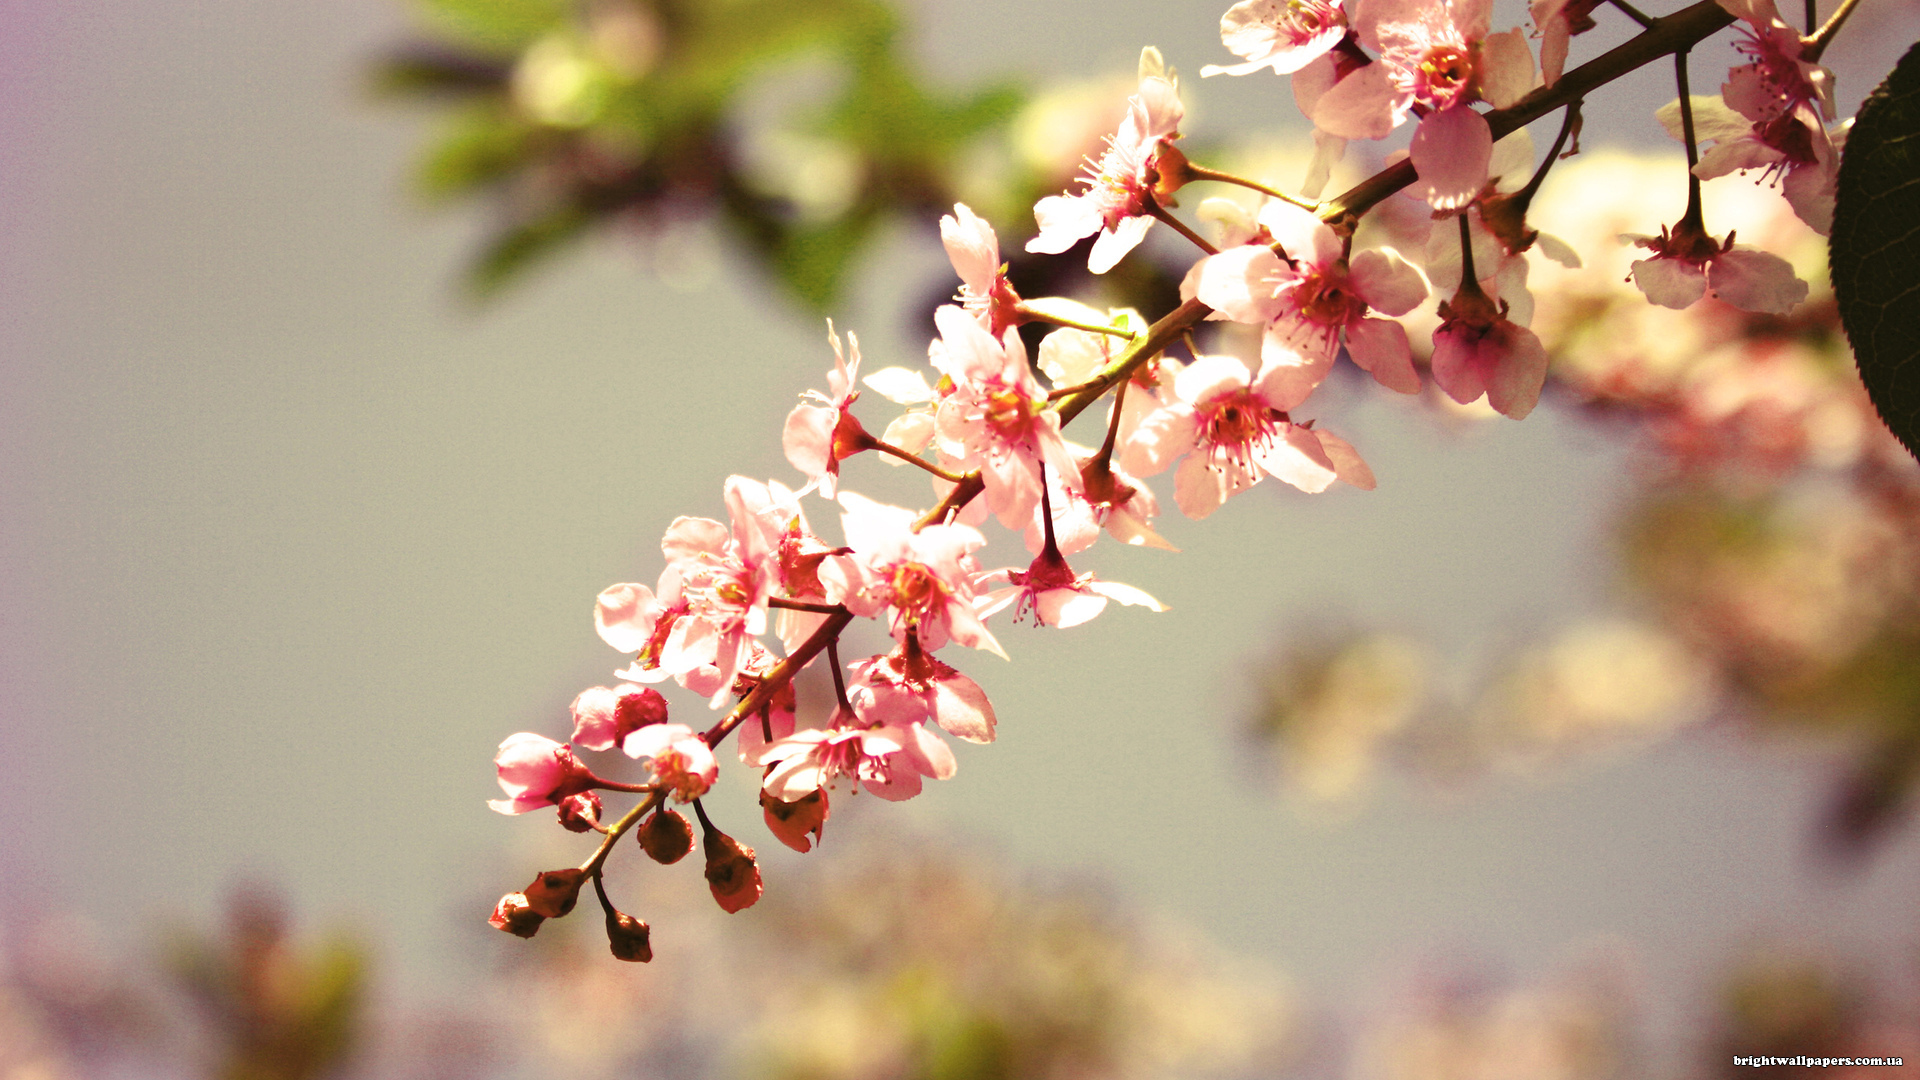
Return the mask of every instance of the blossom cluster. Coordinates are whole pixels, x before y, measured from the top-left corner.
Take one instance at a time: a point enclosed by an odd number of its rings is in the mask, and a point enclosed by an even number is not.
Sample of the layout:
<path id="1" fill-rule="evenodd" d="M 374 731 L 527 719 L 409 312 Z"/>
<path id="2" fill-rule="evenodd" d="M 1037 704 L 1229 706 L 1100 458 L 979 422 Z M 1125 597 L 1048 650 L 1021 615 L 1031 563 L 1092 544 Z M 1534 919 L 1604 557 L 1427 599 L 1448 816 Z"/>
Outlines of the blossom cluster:
<path id="1" fill-rule="evenodd" d="M 1313 396 L 1343 356 L 1380 386 L 1412 395 L 1426 386 L 1404 319 L 1426 309 L 1436 318 L 1426 372 L 1444 395 L 1519 419 L 1535 408 L 1547 375 L 1548 351 L 1530 327 L 1529 254 L 1577 266 L 1578 254 L 1526 222 L 1532 197 L 1577 123 L 1579 94 L 1560 91 L 1568 38 L 1591 23 L 1591 4 L 1542 0 L 1532 10 L 1543 53 L 1537 65 L 1525 28 L 1491 31 L 1488 0 L 1243 0 L 1222 18 L 1222 41 L 1246 63 L 1202 73 L 1287 73 L 1320 148 L 1306 185 L 1313 193 L 1350 140 L 1378 139 L 1413 121 L 1406 159 L 1341 197 L 1318 202 L 1195 163 L 1178 147 L 1184 115 L 1179 82 L 1156 49 L 1146 50 L 1122 119 L 1071 190 L 1039 199 L 1027 252 L 1057 256 L 1084 248 L 1091 273 L 1111 271 L 1162 222 L 1201 249 L 1180 285 L 1181 307 L 1155 321 L 1063 297 L 1025 298 L 1013 287 L 994 227 L 962 203 L 939 226 L 960 287 L 936 313 L 926 372 L 897 365 L 863 375 L 858 340 L 828 331 L 834 366 L 787 416 L 780 438 L 800 486 L 733 475 L 722 487 L 727 520 L 680 516 L 667 527 L 655 583 L 617 583 L 598 595 L 594 623 L 606 644 L 629 657 L 616 686 L 586 689 L 573 704 L 570 743 L 523 731 L 505 740 L 496 759 L 504 814 L 554 807 L 564 827 L 604 837 L 585 865 L 544 873 L 496 906 L 494 924 L 522 936 L 570 910 L 586 882 L 599 893 L 616 955 L 647 958 L 647 925 L 612 907 L 599 876 L 613 843 L 631 829 L 654 860 L 672 864 L 693 850 L 692 825 L 668 803 L 691 804 L 702 826 L 707 879 L 718 904 L 733 912 L 755 903 L 763 888 L 753 850 L 714 827 L 701 801 L 718 778 L 720 744 L 737 731 L 738 762 L 759 772 L 762 818 L 779 841 L 804 852 L 822 839 L 834 792 L 864 790 L 887 801 L 911 798 L 957 769 L 948 738 L 991 743 L 998 719 L 981 685 L 955 667 L 962 649 L 1006 656 L 991 624 L 1015 619 L 1060 629 L 1088 622 L 1114 604 L 1164 610 L 1151 594 L 1086 570 L 1085 554 L 1103 533 L 1126 545 L 1171 548 L 1154 527 L 1162 507 L 1148 480 L 1171 471 L 1173 504 L 1197 521 L 1268 477 L 1308 493 L 1376 484 L 1358 449 L 1311 416 Z M 1699 206 L 1699 178 L 1743 167 L 1768 168 L 1802 217 L 1830 216 L 1830 80 L 1765 0 L 1723 0 L 1684 22 L 1648 24 L 1649 57 L 1681 56 L 1680 134 L 1717 142 L 1687 178 L 1689 207 L 1630 272 L 1654 304 L 1683 308 L 1710 292 L 1726 303 L 1783 312 L 1806 294 L 1786 261 L 1708 235 Z M 1721 113 L 1684 96 L 1684 53 L 1699 37 L 1739 20 L 1748 63 L 1729 74 Z M 851 489 L 845 463 L 868 452 L 931 475 L 932 508 L 890 506 Z M 1227 183 L 1262 194 L 1261 205 L 1203 201 L 1217 244 L 1173 216 L 1178 191 L 1197 182 Z M 821 726 L 801 726 L 794 674 L 824 659 L 834 689 Z M 657 685 L 672 681 L 727 712 L 703 732 L 671 720 Z M 1364 232 L 1360 219 L 1402 189 L 1424 205 L 1422 225 Z M 577 756 L 617 748 L 651 770 L 644 784 L 604 780 Z M 839 639 L 857 618 L 885 626 L 892 648 L 843 663 Z M 1204 320 L 1243 324 L 1260 341 L 1255 355 L 1198 345 Z M 1566 107 L 1560 138 L 1536 170 L 1520 124 Z M 1068 441 L 1064 426 L 1109 397 L 1099 447 Z M 1019 537 L 1025 556 L 984 558 L 993 524 Z M 604 823 L 599 790 L 643 796 L 624 816 Z M 875 436 L 867 390 L 898 407 Z M 808 510 L 839 516 L 838 536 L 815 532 Z M 1047 327 L 1030 358 L 1027 325 Z"/>

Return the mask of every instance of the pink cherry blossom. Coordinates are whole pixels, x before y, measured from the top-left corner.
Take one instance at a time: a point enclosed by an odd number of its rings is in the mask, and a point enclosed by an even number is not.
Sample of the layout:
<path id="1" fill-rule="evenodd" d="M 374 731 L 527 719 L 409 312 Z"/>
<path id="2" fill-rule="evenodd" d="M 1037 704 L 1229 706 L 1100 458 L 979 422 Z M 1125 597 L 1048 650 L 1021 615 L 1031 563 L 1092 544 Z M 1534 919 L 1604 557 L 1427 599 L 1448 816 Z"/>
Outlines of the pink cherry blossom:
<path id="1" fill-rule="evenodd" d="M 756 532 L 769 555 L 760 563 L 772 596 L 815 603 L 833 603 L 819 575 L 821 565 L 839 552 L 812 533 L 797 494 L 774 480 L 764 485 L 741 476 L 729 479 L 730 497 L 739 504 L 743 522 Z M 826 618 L 818 613 L 780 609 L 775 618 L 775 631 L 789 652 L 798 647 Z"/>
<path id="2" fill-rule="evenodd" d="M 598 686 L 582 691 L 570 706 L 575 724 L 573 744 L 589 750 L 608 750 L 640 727 L 663 722 L 667 719 L 668 707 L 664 697 L 652 689 L 625 683 L 613 688 Z"/>
<path id="3" fill-rule="evenodd" d="M 1495 410 L 1516 420 L 1524 417 L 1536 406 L 1545 378 L 1549 358 L 1537 335 L 1507 318 L 1508 305 L 1494 302 L 1478 281 L 1462 285 L 1451 301 L 1443 301 L 1438 309 L 1443 321 L 1434 333 L 1431 367 L 1435 383 L 1457 403 L 1468 404 L 1484 395 Z"/>
<path id="4" fill-rule="evenodd" d="M 857 339 L 850 332 L 845 352 L 829 320 L 829 341 L 836 356 L 835 369 L 827 373 L 829 394 L 809 390 L 805 396 L 821 403 L 796 405 L 787 418 L 783 434 L 783 448 L 788 461 L 814 483 L 825 497 L 833 498 L 837 486 L 840 461 L 872 447 L 872 439 L 849 410 L 859 395 L 856 384 L 861 359 Z"/>
<path id="5" fill-rule="evenodd" d="M 1374 480 L 1348 446 L 1343 452 L 1344 462 L 1330 455 L 1321 433 L 1292 421 L 1287 410 L 1297 403 L 1297 365 L 1278 358 L 1264 360 L 1256 377 L 1241 360 L 1230 356 L 1202 355 L 1173 377 L 1173 397 L 1143 423 L 1133 439 L 1131 460 L 1142 463 L 1144 472 L 1155 473 L 1184 458 L 1176 476 L 1176 502 L 1190 518 L 1205 518 L 1232 496 L 1268 474 L 1311 494 L 1323 491 L 1337 479 L 1370 488 Z"/>
<path id="6" fill-rule="evenodd" d="M 771 497 L 768 487 L 744 477 L 732 476 L 724 487 L 732 528 L 710 519 L 682 517 L 670 524 L 661 546 L 669 566 L 678 573 L 687 613 L 673 623 L 659 652 L 659 664 L 685 683 L 687 675 L 709 664 L 715 668 L 712 702 L 718 708 L 750 654 L 752 639 L 766 631 L 768 602 L 777 581 L 778 560 L 774 557 L 782 537 L 779 517 L 761 514 Z"/>
<path id="7" fill-rule="evenodd" d="M 703 795 L 717 779 L 717 763 L 707 743 L 685 725 L 662 723 L 640 728 L 625 738 L 621 748 L 630 757 L 649 760 L 654 782 L 667 788 L 675 800 L 685 803 Z"/>
<path id="8" fill-rule="evenodd" d="M 489 807 L 499 813 L 513 815 L 556 804 L 567 797 L 590 789 L 598 781 L 591 770 L 577 760 L 568 746 L 534 733 L 521 732 L 510 736 L 500 744 L 495 760 L 498 782 L 508 798 L 488 801 Z"/>
<path id="9" fill-rule="evenodd" d="M 637 653 L 629 667 L 617 674 L 627 681 L 646 683 L 662 681 L 672 675 L 660 663 L 661 651 L 679 619 L 688 612 L 688 603 L 683 595 L 679 572 L 669 565 L 662 573 L 656 590 L 636 583 L 615 584 L 602 591 L 596 599 L 595 618 L 596 629 L 605 642 L 618 651 Z"/>
<path id="10" fill-rule="evenodd" d="M 1405 393 L 1417 392 L 1420 385 L 1404 328 L 1398 322 L 1371 314 L 1376 310 L 1391 316 L 1402 316 L 1425 300 L 1428 289 L 1421 272 L 1389 248 L 1363 250 L 1349 262 L 1345 245 L 1334 231 L 1310 211 L 1276 200 L 1263 207 L 1258 222 L 1285 254 L 1285 259 L 1265 242 L 1229 248 L 1196 264 L 1181 287 L 1183 298 L 1196 297 L 1231 320 L 1266 325 L 1263 359 L 1285 364 L 1302 357 L 1315 361 L 1298 370 L 1292 392 L 1302 399 L 1324 375 L 1338 347 L 1344 344 L 1354 362 L 1384 386 Z"/>
<path id="11" fill-rule="evenodd" d="M 1116 540 L 1129 545 L 1154 547 L 1169 551 L 1178 550 L 1154 530 L 1151 523 L 1161 513 L 1158 501 L 1146 483 L 1123 469 L 1111 459 L 1069 444 L 1079 468 L 1080 485 L 1068 487 L 1050 472 L 1047 479 L 1049 497 L 1027 525 L 1022 538 L 1028 551 L 1036 555 L 1043 549 L 1049 518 L 1059 551 L 1070 556 L 1091 547 L 1103 529 Z M 1142 400 L 1148 405 L 1137 413 L 1140 420 L 1151 414 L 1157 402 L 1151 393 L 1143 390 L 1129 394 L 1128 401 Z M 1123 414 L 1120 431 L 1130 433 L 1138 428 Z"/>
<path id="12" fill-rule="evenodd" d="M 954 387 L 936 408 L 935 427 L 942 452 L 953 457 L 961 469 L 980 469 L 988 508 L 1009 528 L 1018 528 L 1030 518 L 1040 498 L 1040 465 L 1071 471 L 1073 464 L 1062 440 L 1058 413 L 1047 408 L 1047 395 L 1031 374 L 1024 346 L 1016 334 L 996 339 L 958 307 L 946 306 L 934 312 L 942 346 L 934 361 Z"/>
<path id="13" fill-rule="evenodd" d="M 1720 99 L 1696 95 L 1690 98 L 1696 140 L 1705 147 L 1693 171 L 1701 180 L 1759 168 L 1762 181 L 1779 181 L 1783 195 L 1797 216 L 1822 235 L 1830 232 L 1838 179 L 1841 138 L 1825 129 L 1811 103 L 1801 101 L 1781 113 L 1741 115 Z M 1678 100 L 1660 108 L 1656 116 L 1673 138 L 1684 139 L 1684 125 Z"/>
<path id="14" fill-rule="evenodd" d="M 1801 35 L 1781 18 L 1772 0 L 1719 0 L 1720 6 L 1748 24 L 1740 28 L 1743 38 L 1733 44 L 1736 50 L 1751 58 L 1752 63 L 1732 69 L 1722 92 L 1728 106 L 1756 121 L 1774 118 L 1802 104 L 1816 105 L 1821 119 L 1834 119 L 1833 78 L 1830 71 L 1805 58 Z"/>
<path id="15" fill-rule="evenodd" d="M 1007 330 L 1026 321 L 1018 311 L 1020 298 L 1006 278 L 1005 265 L 1000 258 L 997 237 L 992 227 L 964 204 L 955 203 L 954 214 L 940 218 L 942 242 L 963 285 L 954 299 L 982 323 L 995 338 L 1002 337 Z"/>
<path id="16" fill-rule="evenodd" d="M 1107 138 L 1107 148 L 1098 162 L 1088 161 L 1080 194 L 1048 196 L 1034 206 L 1039 232 L 1026 246 L 1029 252 L 1061 254 L 1087 235 L 1098 234 L 1087 263 L 1093 273 L 1105 273 L 1144 239 L 1154 220 L 1151 216 L 1156 159 L 1162 144 L 1179 137 L 1178 129 L 1183 113 L 1174 81 L 1160 74 L 1142 74 L 1137 93 L 1128 99 L 1127 113 L 1116 134 Z"/>
<path id="17" fill-rule="evenodd" d="M 1686 309 L 1710 291 L 1715 298 L 1743 310 L 1784 315 L 1808 296 L 1809 285 L 1797 277 L 1790 263 L 1776 255 L 1733 243 L 1732 233 L 1724 242 L 1715 240 L 1689 218 L 1685 217 L 1669 231 L 1664 225 L 1660 237 L 1635 237 L 1633 242 L 1654 252 L 1651 258 L 1632 262 L 1630 272 L 1635 285 L 1656 305 L 1678 309 Z"/>
<path id="18" fill-rule="evenodd" d="M 993 742 L 997 717 L 983 690 L 974 681 L 927 653 L 910 638 L 899 650 L 850 665 L 851 681 L 847 692 L 857 714 L 870 723 L 897 727 L 932 722 L 958 738 L 977 743 Z"/>
<path id="19" fill-rule="evenodd" d="M 1269 67 L 1277 74 L 1290 75 L 1335 47 L 1348 31 L 1341 0 L 1240 0 L 1221 17 L 1220 28 L 1222 40 L 1227 49 L 1247 61 L 1236 65 L 1203 67 L 1202 78 L 1218 74 L 1243 75 Z"/>
<path id="20" fill-rule="evenodd" d="M 973 611 L 973 579 L 980 569 L 972 553 L 985 543 L 977 529 L 961 524 L 933 524 L 914 531 L 916 517 L 910 510 L 878 503 L 852 492 L 842 492 L 843 526 L 852 555 L 831 561 L 822 568 L 822 579 L 830 581 L 849 610 L 862 617 L 877 617 L 887 612 L 895 640 L 904 643 L 912 636 L 927 650 L 937 650 L 950 639 L 967 646 L 1006 655 Z"/>
<path id="21" fill-rule="evenodd" d="M 1519 28 L 1499 34 L 1489 34 L 1490 0 L 1369 0 L 1353 22 L 1358 41 L 1379 53 L 1378 61 L 1343 78 L 1316 98 L 1311 115 L 1317 127 L 1341 138 L 1382 138 L 1411 112 L 1423 117 L 1409 149 L 1419 180 L 1419 193 L 1437 209 L 1454 209 L 1470 203 L 1486 182 L 1493 138 L 1484 118 L 1469 107 L 1482 100 L 1498 108 L 1514 103 L 1531 90 L 1535 79 L 1532 54 Z"/>
<path id="22" fill-rule="evenodd" d="M 1057 549 L 1044 549 L 1024 572 L 1011 567 L 989 572 L 981 577 L 981 585 L 1000 580 L 1009 585 L 983 596 L 979 614 L 985 619 L 1011 606 L 1015 608 L 1016 618 L 1030 614 L 1036 625 L 1068 628 L 1085 623 L 1100 614 L 1111 600 L 1164 612 L 1165 606 L 1140 589 L 1125 584 L 1098 580 L 1092 573 L 1076 574 Z"/>
<path id="23" fill-rule="evenodd" d="M 910 798 L 922 791 L 923 777 L 950 779 L 957 767 L 950 748 L 921 724 L 863 727 L 861 718 L 844 708 L 835 715 L 835 727 L 803 730 L 762 748 L 752 764 L 770 767 L 762 788 L 776 799 L 791 803 L 827 786 L 840 776 L 849 777 L 874 794 L 894 802 Z"/>

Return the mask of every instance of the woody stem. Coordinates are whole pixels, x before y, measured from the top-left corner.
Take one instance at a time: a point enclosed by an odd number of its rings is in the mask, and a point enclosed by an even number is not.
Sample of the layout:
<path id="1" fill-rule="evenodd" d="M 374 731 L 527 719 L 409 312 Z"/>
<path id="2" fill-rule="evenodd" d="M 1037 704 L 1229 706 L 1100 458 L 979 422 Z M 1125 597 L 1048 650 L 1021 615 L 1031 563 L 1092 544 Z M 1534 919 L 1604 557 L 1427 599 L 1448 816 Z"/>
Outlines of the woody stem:
<path id="1" fill-rule="evenodd" d="M 1218 254 L 1218 249 L 1177 219 L 1158 204 L 1157 200 L 1150 197 L 1147 200 L 1147 207 L 1152 216 L 1163 222 L 1210 255 Z"/>
<path id="2" fill-rule="evenodd" d="M 1315 203 L 1288 194 L 1253 180 L 1236 175 L 1204 167 L 1188 161 L 1186 167 L 1193 178 L 1234 184 L 1248 188 L 1308 210 L 1316 209 Z"/>
<path id="3" fill-rule="evenodd" d="M 1683 49 L 1675 52 L 1675 65 L 1684 143 L 1687 157 L 1689 190 L 1688 205 L 1682 220 L 1697 230 L 1703 229 L 1700 181 L 1694 170 L 1698 163 L 1698 155 L 1694 123 L 1691 107 L 1687 64 L 1688 50 Z"/>
<path id="4" fill-rule="evenodd" d="M 1044 534 L 1044 546 L 1040 557 L 1052 561 L 1061 561 L 1054 534 L 1053 517 L 1051 511 L 1045 462 L 1040 462 L 1039 467 L 1041 486 L 1041 516 Z"/>
<path id="5" fill-rule="evenodd" d="M 1131 339 L 1135 336 L 1134 332 L 1109 325 L 1089 322 L 1082 322 L 1034 307 L 1023 300 L 1013 308 L 1016 314 L 1030 320 L 1046 322 L 1069 328 Z"/>
<path id="6" fill-rule="evenodd" d="M 1125 393 L 1130 379 L 1120 381 L 1116 386 L 1110 421 L 1105 439 L 1095 459 L 1102 468 L 1108 467 L 1117 442 L 1117 432 L 1120 424 Z"/>
<path id="7" fill-rule="evenodd" d="M 1582 101 L 1576 100 L 1567 107 L 1560 130 L 1551 148 L 1525 187 L 1515 194 L 1514 201 L 1524 214 L 1554 163 L 1558 160 L 1571 133 L 1580 123 Z"/>
<path id="8" fill-rule="evenodd" d="M 1801 59 L 1809 63 L 1816 63 L 1837 32 L 1858 5 L 1859 0 L 1845 0 L 1827 21 L 1802 42 Z M 1808 0 L 1808 20 L 1811 27 L 1814 14 L 1814 0 Z"/>
<path id="9" fill-rule="evenodd" d="M 1637 23 L 1643 28 L 1650 28 L 1653 24 L 1654 20 L 1637 10 L 1625 0 L 1609 0 L 1613 5 Z"/>
<path id="10" fill-rule="evenodd" d="M 607 830 L 601 843 L 587 861 L 580 866 L 580 870 L 597 878 L 601 868 L 616 842 L 644 816 L 662 803 L 665 797 L 664 789 L 655 789 L 650 795 L 632 808 Z"/>
<path id="11" fill-rule="evenodd" d="M 830 615 L 837 614 L 847 609 L 842 605 L 830 605 L 794 600 L 778 597 L 769 597 L 767 603 L 770 608 L 782 609 Z"/>
<path id="12" fill-rule="evenodd" d="M 868 446 L 872 449 L 885 453 L 912 464 L 942 479 L 956 483 L 964 479 L 959 475 L 947 471 L 902 448 L 869 436 Z"/>
<path id="13" fill-rule="evenodd" d="M 1459 292 L 1479 291 L 1473 258 L 1470 221 L 1467 214 L 1463 213 L 1458 217 L 1462 255 L 1461 280 Z"/>
<path id="14" fill-rule="evenodd" d="M 797 671 L 809 662 L 839 636 L 853 620 L 853 613 L 843 607 L 832 614 L 796 649 L 762 676 L 752 690 L 718 723 L 701 736 L 709 747 L 717 747 L 745 718 L 754 714 L 769 703 L 775 693 L 789 682 Z"/>
<path id="15" fill-rule="evenodd" d="M 833 679 L 836 697 L 836 704 L 842 709 L 851 710 L 851 706 L 847 698 L 841 665 L 837 650 L 837 640 L 827 642 L 826 648 Z"/>

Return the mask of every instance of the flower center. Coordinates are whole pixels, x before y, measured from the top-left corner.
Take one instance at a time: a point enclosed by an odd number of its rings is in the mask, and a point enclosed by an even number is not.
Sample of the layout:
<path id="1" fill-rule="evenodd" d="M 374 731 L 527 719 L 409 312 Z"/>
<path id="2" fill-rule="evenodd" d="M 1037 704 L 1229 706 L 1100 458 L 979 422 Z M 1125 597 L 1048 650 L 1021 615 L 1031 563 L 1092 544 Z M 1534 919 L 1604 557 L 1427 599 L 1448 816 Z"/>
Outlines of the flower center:
<path id="1" fill-rule="evenodd" d="M 690 604 L 683 598 L 670 608 L 660 614 L 647 641 L 636 657 L 636 662 L 643 670 L 658 668 L 662 651 L 675 623 L 690 611 Z"/>
<path id="2" fill-rule="evenodd" d="M 1276 427 L 1276 414 L 1248 390 L 1241 390 L 1214 403 L 1206 408 L 1201 425 L 1201 441 L 1207 445 L 1209 460 L 1222 458 L 1240 465 L 1250 465 L 1253 447 L 1270 439 Z"/>
<path id="3" fill-rule="evenodd" d="M 1285 12 L 1280 16 L 1279 27 L 1295 46 L 1303 44 L 1318 34 L 1332 26 L 1345 24 L 1339 7 L 1324 0 L 1289 0 Z"/>
<path id="4" fill-rule="evenodd" d="M 1303 319 L 1324 329 L 1330 335 L 1364 316 L 1367 310 L 1366 302 L 1350 291 L 1345 264 L 1336 263 L 1328 268 L 1316 271 L 1302 278 L 1293 292 Z"/>
<path id="5" fill-rule="evenodd" d="M 1421 59 L 1415 70 L 1415 97 L 1436 109 L 1446 109 L 1468 93 L 1474 73 L 1474 68 L 1471 54 L 1464 46 L 1452 44 L 1440 44 L 1429 49 Z"/>
<path id="6" fill-rule="evenodd" d="M 987 394 L 984 401 L 986 422 L 1000 436 L 1007 439 L 1023 438 L 1028 432 L 1032 417 L 1032 401 L 1024 394 L 1014 388 L 999 388 Z"/>
<path id="7" fill-rule="evenodd" d="M 894 566 L 889 583 L 893 593 L 892 605 L 917 620 L 925 617 L 942 600 L 945 590 L 937 575 L 920 563 L 904 562 Z"/>
<path id="8" fill-rule="evenodd" d="M 1113 144 L 1113 136 L 1107 136 L 1109 147 L 1097 165 L 1089 161 L 1084 170 L 1088 187 L 1086 196 L 1094 199 L 1101 212 L 1105 229 L 1114 231 L 1125 218 L 1139 216 L 1146 212 L 1145 188 L 1141 178 L 1145 161 Z"/>

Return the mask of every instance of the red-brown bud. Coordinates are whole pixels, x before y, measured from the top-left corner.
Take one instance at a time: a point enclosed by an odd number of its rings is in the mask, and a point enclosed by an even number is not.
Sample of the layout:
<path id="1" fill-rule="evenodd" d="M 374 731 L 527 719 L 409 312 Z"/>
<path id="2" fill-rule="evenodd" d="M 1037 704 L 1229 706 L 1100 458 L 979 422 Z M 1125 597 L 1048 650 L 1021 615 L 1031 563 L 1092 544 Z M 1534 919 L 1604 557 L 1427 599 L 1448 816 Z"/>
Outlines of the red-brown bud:
<path id="1" fill-rule="evenodd" d="M 545 918 L 557 918 L 567 915 L 576 904 L 579 892 L 586 878 L 585 872 L 578 868 L 568 868 L 540 873 L 526 889 L 524 895 L 529 908 Z"/>
<path id="2" fill-rule="evenodd" d="M 692 848 L 692 832 L 690 824 L 684 816 L 675 811 L 663 807 L 650 816 L 637 830 L 638 841 L 650 857 L 662 864 L 672 864 L 685 857 Z"/>
<path id="3" fill-rule="evenodd" d="M 524 893 L 511 893 L 502 897 L 494 909 L 489 919 L 490 924 L 499 929 L 523 938 L 532 938 L 537 932 L 545 917 L 531 909 Z"/>
<path id="4" fill-rule="evenodd" d="M 760 799 L 767 825 L 777 838 L 796 851 L 807 852 L 822 835 L 824 824 L 829 815 L 829 805 L 826 791 L 822 787 L 793 802 L 783 801 L 762 790 Z"/>
<path id="5" fill-rule="evenodd" d="M 615 710 L 616 744 L 632 732 L 642 727 L 668 721 L 668 702 L 657 690 L 648 687 L 629 690 L 618 699 Z"/>
<path id="6" fill-rule="evenodd" d="M 582 792 L 561 800 L 558 805 L 558 818 L 563 827 L 572 832 L 584 832 L 593 830 L 598 824 L 603 805 L 599 797 L 591 792 Z"/>
<path id="7" fill-rule="evenodd" d="M 704 831 L 703 842 L 706 852 L 705 876 L 716 901 L 725 912 L 734 913 L 751 906 L 761 897 L 763 887 L 753 850 L 716 829 L 709 828 Z"/>
<path id="8" fill-rule="evenodd" d="M 650 961 L 653 955 L 650 944 L 650 928 L 646 922 L 610 908 L 606 915 L 606 927 L 612 954 L 619 960 L 645 963 Z"/>
<path id="9" fill-rule="evenodd" d="M 1178 205 L 1172 194 L 1196 178 L 1185 155 L 1170 142 L 1163 139 L 1157 148 L 1153 162 L 1153 196 L 1161 207 L 1172 207 Z"/>

